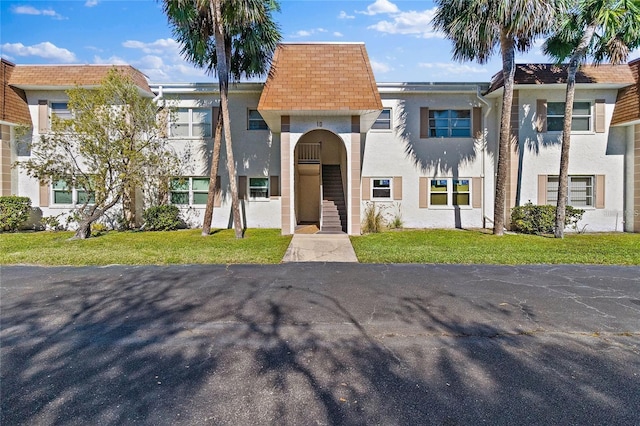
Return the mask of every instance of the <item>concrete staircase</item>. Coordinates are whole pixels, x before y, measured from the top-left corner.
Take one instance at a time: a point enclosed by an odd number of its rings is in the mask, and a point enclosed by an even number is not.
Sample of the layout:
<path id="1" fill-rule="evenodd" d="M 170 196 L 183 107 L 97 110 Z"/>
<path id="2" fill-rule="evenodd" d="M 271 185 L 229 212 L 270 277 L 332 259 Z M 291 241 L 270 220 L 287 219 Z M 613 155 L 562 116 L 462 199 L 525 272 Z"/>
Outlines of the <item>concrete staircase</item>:
<path id="1" fill-rule="evenodd" d="M 347 213 L 342 181 L 341 173 L 339 165 L 322 165 L 322 172 L 323 197 L 322 206 L 322 221 L 321 228 L 319 233 L 339 233 L 346 232 L 347 218 Z"/>

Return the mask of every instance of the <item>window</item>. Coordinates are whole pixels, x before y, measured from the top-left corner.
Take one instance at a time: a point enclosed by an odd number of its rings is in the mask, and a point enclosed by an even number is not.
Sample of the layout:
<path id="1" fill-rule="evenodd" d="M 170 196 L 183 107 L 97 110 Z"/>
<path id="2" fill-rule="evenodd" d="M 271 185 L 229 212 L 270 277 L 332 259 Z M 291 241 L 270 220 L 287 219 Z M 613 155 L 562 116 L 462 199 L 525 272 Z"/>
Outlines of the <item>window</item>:
<path id="1" fill-rule="evenodd" d="M 212 136 L 212 112 L 210 108 L 178 108 L 172 118 L 172 122 L 170 128 L 170 133 L 171 137 L 209 138 Z"/>
<path id="2" fill-rule="evenodd" d="M 392 118 L 391 114 L 392 110 L 389 108 L 385 108 L 380 114 L 377 119 L 373 124 L 372 129 L 388 130 L 391 129 L 391 124 Z"/>
<path id="3" fill-rule="evenodd" d="M 429 196 L 429 202 L 430 206 L 470 206 L 471 202 L 470 179 L 461 179 L 439 178 L 439 179 L 430 179 Z"/>
<path id="4" fill-rule="evenodd" d="M 429 137 L 471 137 L 471 114 L 469 110 L 433 110 L 429 109 Z"/>
<path id="5" fill-rule="evenodd" d="M 68 108 L 68 102 L 51 102 L 51 114 L 56 116 L 61 119 L 70 119 L 73 117 L 71 112 Z"/>
<path id="6" fill-rule="evenodd" d="M 263 198 L 269 198 L 269 178 L 265 177 L 260 177 L 258 178 L 249 178 L 249 190 L 250 198 L 256 199 Z"/>
<path id="7" fill-rule="evenodd" d="M 180 177 L 180 178 L 171 178 L 171 185 L 170 200 L 171 204 L 182 205 L 206 205 L 208 196 L 209 178 L 203 177 Z"/>
<path id="8" fill-rule="evenodd" d="M 53 183 L 52 187 L 53 195 L 53 204 L 71 205 L 76 204 L 80 204 L 82 205 L 86 203 L 90 204 L 95 203 L 95 198 L 94 194 L 89 194 L 87 191 L 73 187 L 70 188 L 64 180 L 60 180 Z"/>
<path id="9" fill-rule="evenodd" d="M 391 199 L 391 178 L 384 178 L 382 179 L 373 179 L 372 192 L 372 199 Z"/>
<path id="10" fill-rule="evenodd" d="M 574 207 L 594 207 L 594 181 L 593 176 L 568 176 L 568 195 L 567 204 Z M 557 196 L 559 181 L 558 176 L 547 176 L 547 203 L 553 205 L 557 204 Z"/>
<path id="11" fill-rule="evenodd" d="M 574 102 L 573 107 L 573 113 L 571 129 L 574 131 L 591 131 L 591 106 L 590 102 Z M 547 102 L 547 131 L 562 131 L 564 123 L 565 102 Z"/>
<path id="12" fill-rule="evenodd" d="M 248 130 L 268 130 L 268 126 L 258 111 L 251 108 L 248 112 Z"/>

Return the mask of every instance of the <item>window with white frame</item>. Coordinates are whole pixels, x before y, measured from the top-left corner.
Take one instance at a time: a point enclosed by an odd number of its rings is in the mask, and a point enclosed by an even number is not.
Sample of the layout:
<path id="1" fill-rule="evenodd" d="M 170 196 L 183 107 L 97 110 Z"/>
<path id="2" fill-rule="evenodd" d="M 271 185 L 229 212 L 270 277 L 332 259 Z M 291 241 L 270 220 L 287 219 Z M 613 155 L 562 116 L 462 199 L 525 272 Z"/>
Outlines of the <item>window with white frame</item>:
<path id="1" fill-rule="evenodd" d="M 212 135 L 212 112 L 211 108 L 177 108 L 172 117 L 172 121 L 170 127 L 170 133 L 171 137 L 204 138 L 210 138 Z"/>
<path id="2" fill-rule="evenodd" d="M 371 192 L 372 190 L 371 197 L 372 199 L 385 200 L 392 200 L 392 178 L 372 178 Z"/>
<path id="3" fill-rule="evenodd" d="M 205 177 L 177 177 L 171 179 L 170 203 L 178 205 L 206 205 L 208 196 L 209 178 Z"/>
<path id="4" fill-rule="evenodd" d="M 430 179 L 429 192 L 429 206 L 471 206 L 471 179 L 434 178 L 436 179 Z"/>
<path id="5" fill-rule="evenodd" d="M 54 116 L 54 115 L 60 119 L 70 119 L 74 117 L 68 107 L 68 102 L 52 102 L 50 105 L 51 111 L 51 115 Z"/>
<path id="6" fill-rule="evenodd" d="M 52 196 L 53 204 L 64 205 L 74 205 L 78 204 L 82 205 L 86 203 L 89 204 L 95 203 L 95 195 L 84 190 L 73 187 L 69 187 L 66 181 L 62 180 L 58 180 L 52 184 Z"/>
<path id="7" fill-rule="evenodd" d="M 574 207 L 594 207 L 594 176 L 568 176 L 568 193 L 567 204 Z M 558 176 L 547 176 L 547 203 L 553 205 L 557 203 L 557 197 L 559 182 Z"/>
<path id="8" fill-rule="evenodd" d="M 437 110 L 429 109 L 429 137 L 443 137 L 447 138 L 464 137 L 471 137 L 471 114 L 470 110 Z"/>
<path id="9" fill-rule="evenodd" d="M 391 108 L 384 108 L 372 126 L 372 129 L 385 130 L 390 130 L 392 127 L 392 112 Z"/>
<path id="10" fill-rule="evenodd" d="M 269 177 L 250 177 L 248 182 L 249 186 L 249 194 L 251 199 L 269 199 Z"/>
<path id="11" fill-rule="evenodd" d="M 261 115 L 258 111 L 254 109 L 250 109 L 248 112 L 248 130 L 267 130 L 268 126 Z"/>
<path id="12" fill-rule="evenodd" d="M 591 131 L 591 102 L 574 102 L 573 107 L 573 111 L 571 127 L 572 131 Z M 563 131 L 565 108 L 566 102 L 547 102 L 547 131 Z"/>

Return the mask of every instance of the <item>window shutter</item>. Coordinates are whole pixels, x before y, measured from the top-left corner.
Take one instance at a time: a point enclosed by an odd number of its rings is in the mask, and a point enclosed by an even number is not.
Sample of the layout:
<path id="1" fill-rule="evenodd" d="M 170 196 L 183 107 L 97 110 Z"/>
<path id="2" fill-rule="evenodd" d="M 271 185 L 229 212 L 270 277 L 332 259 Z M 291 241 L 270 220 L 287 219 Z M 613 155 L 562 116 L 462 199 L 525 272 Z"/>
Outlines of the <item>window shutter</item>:
<path id="1" fill-rule="evenodd" d="M 478 139 L 482 138 L 483 133 L 482 128 L 482 109 L 479 107 L 474 107 L 472 114 L 472 122 L 473 120 L 472 126 L 473 128 L 472 133 L 472 137 Z"/>
<path id="2" fill-rule="evenodd" d="M 270 180 L 269 185 L 270 195 L 272 198 L 281 196 L 280 195 L 279 180 L 279 176 L 270 176 Z"/>
<path id="3" fill-rule="evenodd" d="M 242 200 L 247 198 L 247 176 L 238 176 L 238 197 L 241 201 Z"/>
<path id="4" fill-rule="evenodd" d="M 420 138 L 428 138 L 429 132 L 429 108 L 427 107 L 421 107 L 420 110 Z"/>
<path id="5" fill-rule="evenodd" d="M 214 188 L 215 193 L 214 200 L 214 207 L 221 207 L 222 201 L 222 194 L 221 187 L 220 176 L 216 176 L 215 189 Z"/>
<path id="6" fill-rule="evenodd" d="M 482 178 L 478 177 L 474 177 L 472 180 L 472 208 L 482 208 Z"/>
<path id="7" fill-rule="evenodd" d="M 38 100 L 38 130 L 40 134 L 47 133 L 50 129 L 49 111 L 48 104 L 48 100 Z"/>
<path id="8" fill-rule="evenodd" d="M 595 99 L 595 133 L 605 133 L 605 99 Z"/>
<path id="9" fill-rule="evenodd" d="M 547 99 L 538 99 L 536 107 L 537 115 L 536 130 L 540 133 L 547 133 Z"/>
<path id="10" fill-rule="evenodd" d="M 547 175 L 538 175 L 538 205 L 546 205 L 547 203 L 547 182 L 548 180 Z"/>
<path id="11" fill-rule="evenodd" d="M 402 200 L 402 177 L 393 177 L 393 199 L 396 200 Z"/>
<path id="12" fill-rule="evenodd" d="M 168 136 L 169 116 L 169 112 L 167 108 L 161 107 L 157 114 L 157 118 L 159 129 L 159 138 L 167 138 Z"/>
<path id="13" fill-rule="evenodd" d="M 371 181 L 369 177 L 362 177 L 361 200 L 370 200 L 371 196 L 371 191 L 370 189 Z"/>
<path id="14" fill-rule="evenodd" d="M 605 175 L 596 175 L 595 190 L 595 209 L 603 209 L 605 206 Z"/>
<path id="15" fill-rule="evenodd" d="M 48 182 L 41 182 L 40 186 L 39 195 L 39 206 L 42 207 L 48 207 L 50 203 L 50 186 Z"/>
<path id="16" fill-rule="evenodd" d="M 427 190 L 428 178 L 426 177 L 420 177 L 419 180 L 419 208 L 426 208 L 428 207 L 427 198 Z"/>

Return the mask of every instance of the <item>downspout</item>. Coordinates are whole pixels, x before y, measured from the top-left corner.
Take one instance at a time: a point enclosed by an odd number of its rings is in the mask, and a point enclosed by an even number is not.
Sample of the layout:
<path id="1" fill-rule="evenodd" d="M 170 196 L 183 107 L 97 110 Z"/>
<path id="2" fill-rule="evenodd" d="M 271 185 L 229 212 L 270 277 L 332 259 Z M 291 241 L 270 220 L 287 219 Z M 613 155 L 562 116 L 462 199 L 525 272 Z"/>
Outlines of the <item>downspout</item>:
<path id="1" fill-rule="evenodd" d="M 163 86 L 159 85 L 161 86 L 158 86 L 158 92 L 157 96 L 156 96 L 151 100 L 155 103 L 157 103 L 163 96 Z"/>
<path id="2" fill-rule="evenodd" d="M 489 115 L 492 109 L 492 105 L 483 97 L 480 90 L 480 86 L 477 86 L 477 91 L 476 95 L 478 99 L 488 107 L 484 115 L 483 123 L 486 124 L 482 130 L 482 145 L 481 168 L 481 180 L 482 184 L 481 193 L 481 200 L 482 198 L 481 206 L 482 220 L 483 228 L 486 228 L 486 224 L 485 187 L 485 170 L 486 140 L 486 135 L 484 129 L 486 125 Z"/>

